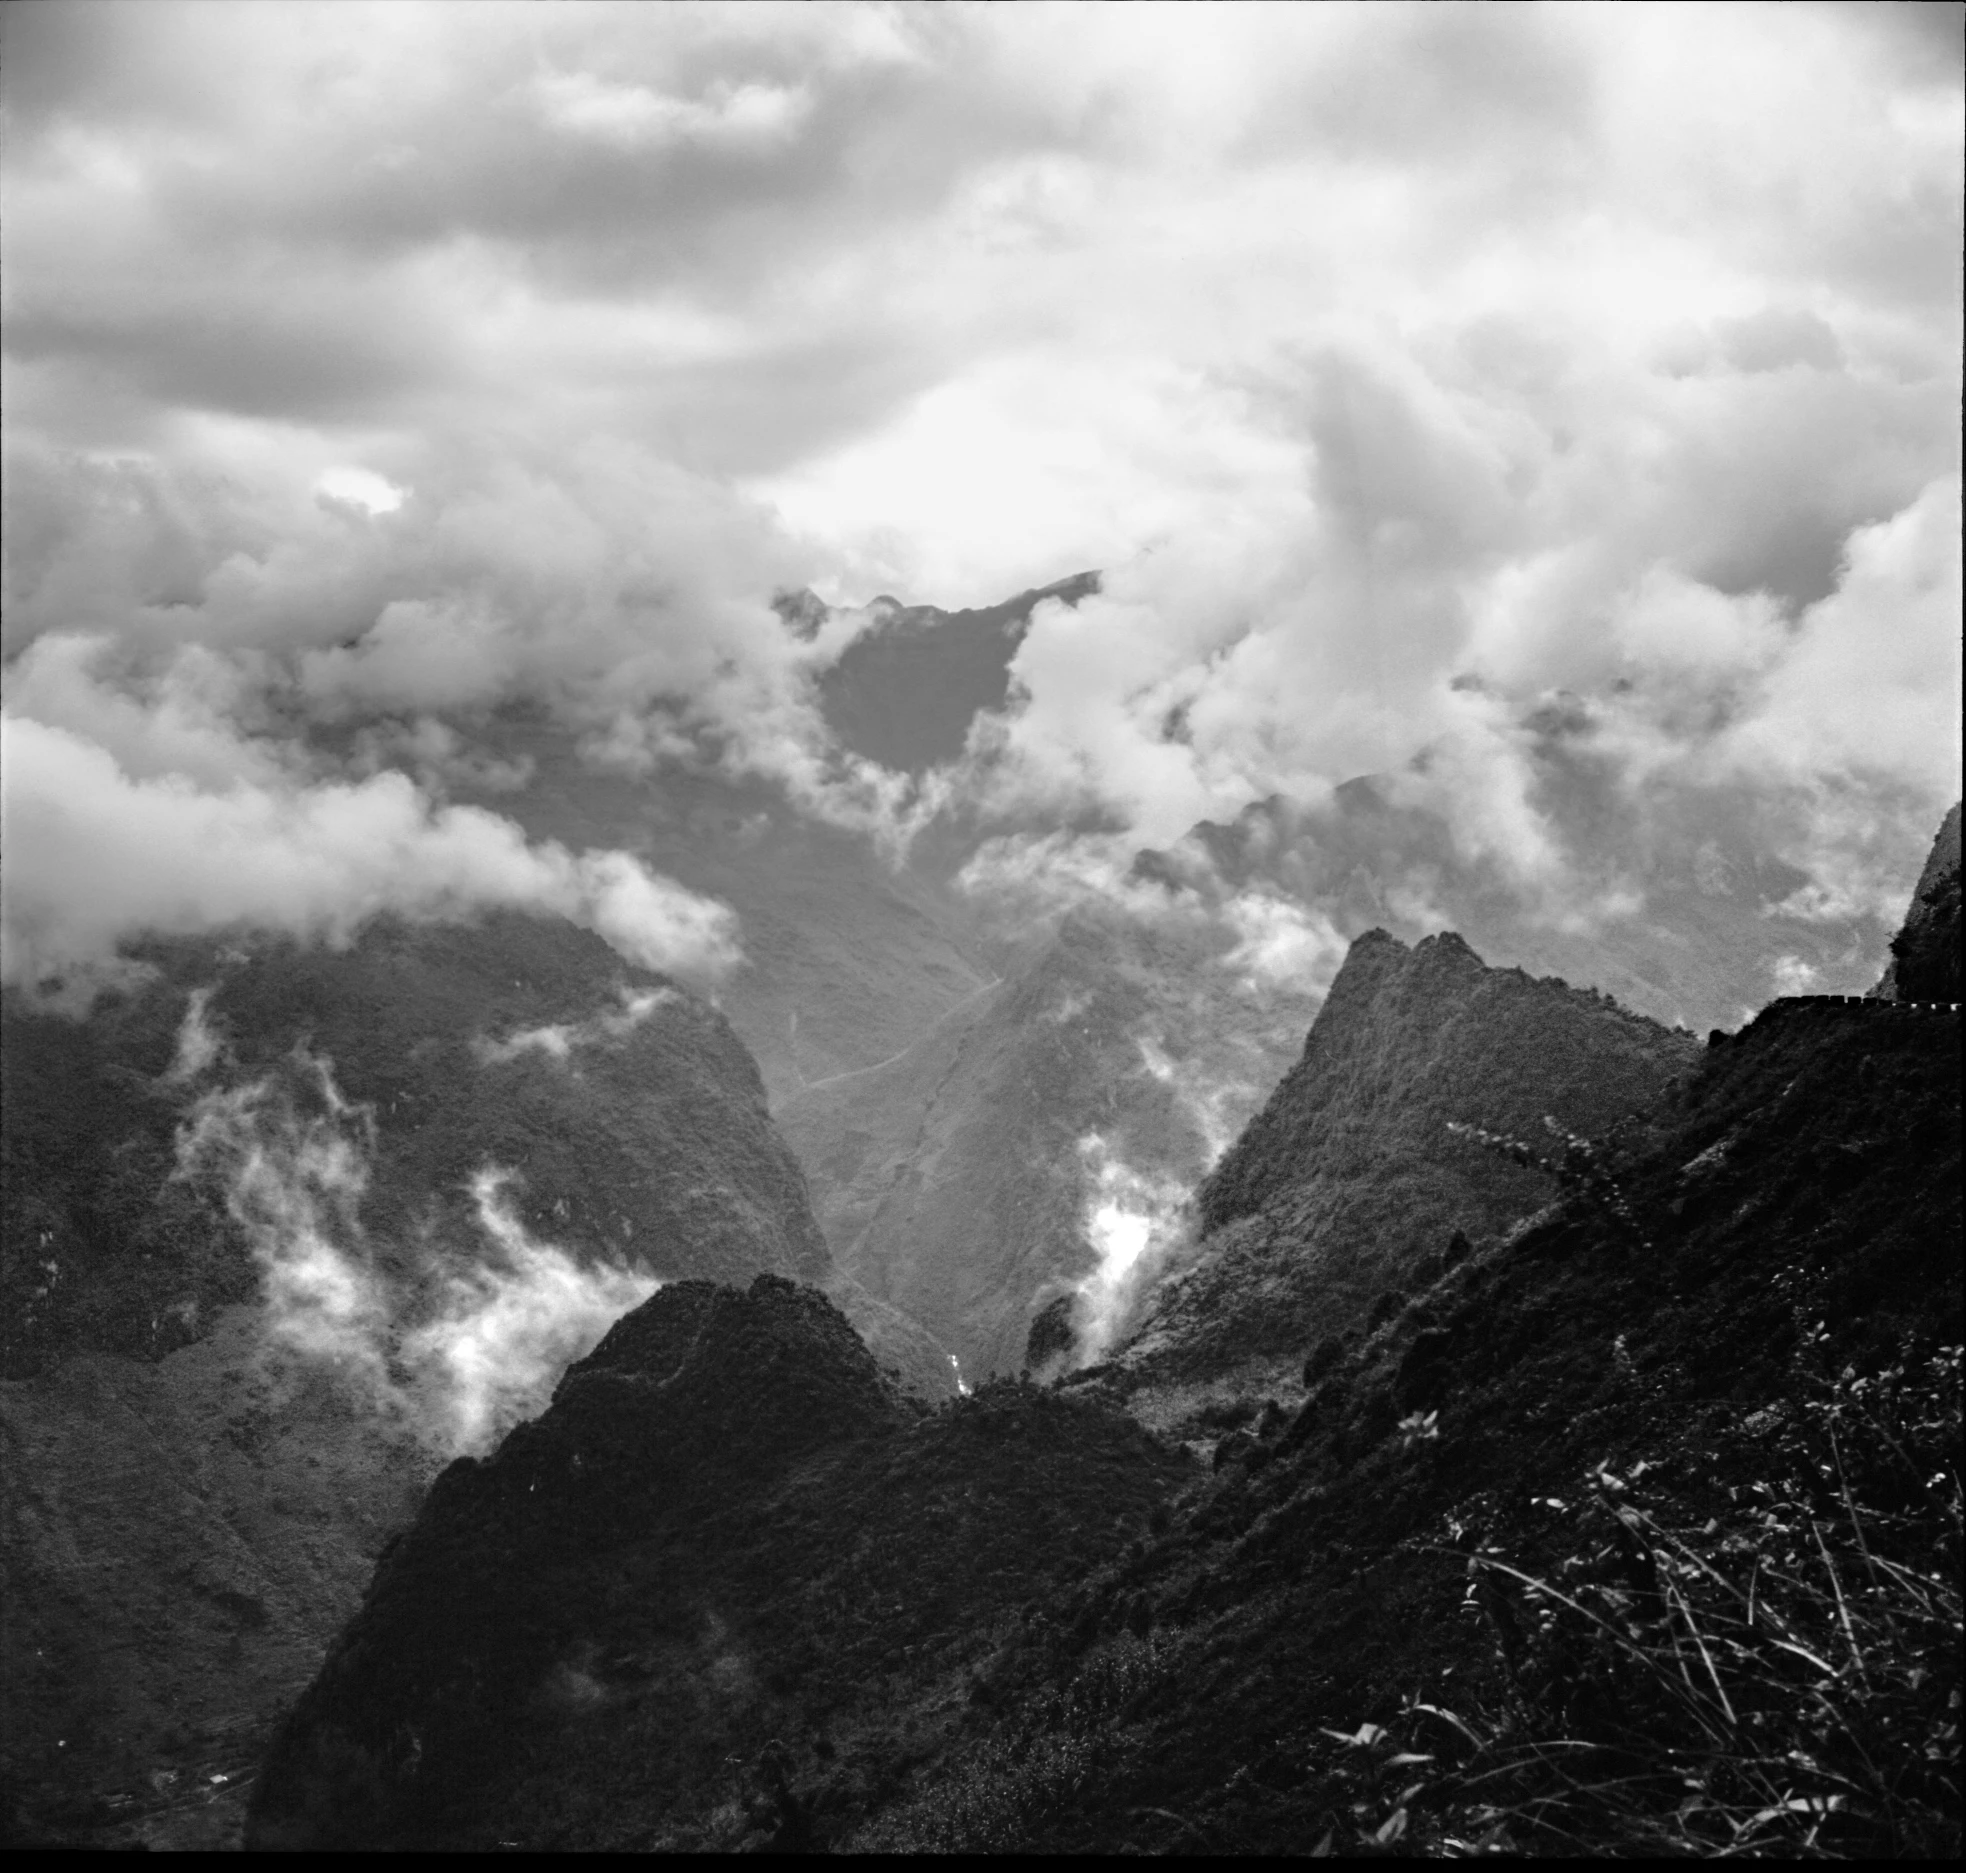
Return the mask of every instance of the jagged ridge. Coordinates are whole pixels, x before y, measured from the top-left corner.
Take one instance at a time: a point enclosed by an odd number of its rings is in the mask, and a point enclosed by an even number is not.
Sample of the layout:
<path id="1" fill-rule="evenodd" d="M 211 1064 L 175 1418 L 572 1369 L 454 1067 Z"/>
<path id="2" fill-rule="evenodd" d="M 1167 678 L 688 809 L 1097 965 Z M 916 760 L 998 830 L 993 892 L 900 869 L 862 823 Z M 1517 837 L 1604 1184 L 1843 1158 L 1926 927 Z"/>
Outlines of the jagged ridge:
<path id="1" fill-rule="evenodd" d="M 1295 1065 L 1199 1191 L 1196 1205 L 1204 1237 L 1197 1265 L 1162 1290 L 1123 1364 L 1196 1375 L 1229 1370 L 1248 1356 L 1288 1354 L 1359 1325 L 1379 1297 L 1402 1290 L 1457 1230 L 1473 1238 L 1505 1228 L 1556 1194 L 1546 1181 L 1449 1130 L 1452 1124 L 1540 1136 L 1545 1115 L 1571 1132 L 1598 1137 L 1654 1102 L 1698 1062 L 1699 1043 L 1589 991 L 1488 966 L 1452 932 L 1408 948 L 1381 930 L 1354 943 Z"/>
<path id="2" fill-rule="evenodd" d="M 815 1291 L 763 1276 L 745 1290 L 681 1283 L 629 1315 L 564 1379 L 551 1410 L 482 1464 L 458 1463 L 439 1480 L 415 1526 L 384 1559 L 366 1603 L 279 1737 L 256 1791 L 248 1846 L 488 1845 L 571 1827 L 578 1843 L 725 1845 L 744 1817 L 718 1816 L 728 1756 L 755 1759 L 767 1745 L 841 1762 L 842 1788 L 773 1824 L 825 1829 L 866 1804 L 846 1761 L 855 1738 L 892 1748 L 893 1704 L 967 1688 L 966 1661 L 992 1649 L 1003 1615 L 1117 1550 L 1178 1475 L 1178 1463 L 1120 1415 L 1024 1387 L 997 1386 L 931 1415 L 890 1388 L 843 1318 Z"/>

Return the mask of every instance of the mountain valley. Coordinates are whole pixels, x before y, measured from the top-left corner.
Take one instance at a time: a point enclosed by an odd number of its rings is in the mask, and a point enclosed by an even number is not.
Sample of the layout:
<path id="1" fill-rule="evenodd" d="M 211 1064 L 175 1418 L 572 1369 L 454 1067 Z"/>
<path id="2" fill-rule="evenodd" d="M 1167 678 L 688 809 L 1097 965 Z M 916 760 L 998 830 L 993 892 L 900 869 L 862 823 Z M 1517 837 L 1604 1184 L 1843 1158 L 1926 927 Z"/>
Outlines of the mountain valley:
<path id="1" fill-rule="evenodd" d="M 1146 1430 L 1129 1408 L 1161 1362 L 1222 1360 L 1199 1301 L 1055 1386 L 1004 1379 L 931 1409 L 895 1393 L 823 1298 L 783 1282 L 665 1290 L 617 1326 L 533 1425 L 444 1475 L 276 1742 L 252 1798 L 251 1845 L 1217 1851 L 1718 1849 L 1747 1829 L 1841 1853 L 1945 1854 L 1958 1846 L 1959 1032 L 1956 1005 L 1838 997 L 1783 1001 L 1699 1046 L 1589 995 L 1486 968 L 1452 937 L 1410 952 L 1384 936 L 1361 940 L 1300 1064 L 1202 1189 L 1200 1248 L 1217 1309 L 1261 1296 L 1283 1246 L 1251 1264 L 1217 1250 L 1255 1217 L 1303 1227 L 1306 1183 L 1346 1162 L 1307 1127 L 1357 1125 L 1337 1087 L 1383 1120 L 1383 1167 L 1415 1173 L 1463 1148 L 1496 1153 L 1496 1179 L 1456 1170 L 1419 1240 L 1464 1217 L 1453 1252 L 1393 1261 L 1406 1287 L 1364 1315 L 1342 1281 L 1324 1342 L 1314 1307 L 1294 1316 L 1297 1382 L 1215 1399 L 1206 1462 Z M 1677 1678 L 1635 1676 L 1656 1628 L 1571 1610 L 1653 1597 L 1715 1622 L 1781 1516 L 1803 1517 L 1820 1547 L 1767 1577 L 1775 1652 L 1735 1637 L 1690 1740 Z M 1752 1727 L 1833 1718 L 1768 1810 Z M 1488 1005 L 1520 1046 L 1491 1089 L 1454 1034 Z M 1513 1137 L 1543 1092 L 1568 1098 L 1597 1136 Z M 1566 1775 L 1536 1726 L 1629 1771 L 1602 1786 Z M 1793 1690 L 1747 1670 L 1785 1646 L 1830 1676 Z M 1947 938 L 1931 918 L 1902 947 L 1900 981 L 1932 965 Z M 1477 1100 L 1479 1135 L 1446 1132 L 1458 1084 Z"/>
<path id="2" fill-rule="evenodd" d="M 1465 862 L 1393 778 L 1353 782 L 1320 807 L 1267 802 L 1136 862 L 1116 890 L 995 890 L 981 832 L 938 821 L 902 850 L 794 808 L 774 785 L 714 766 L 615 764 L 514 710 L 475 725 L 479 760 L 445 784 L 567 847 L 613 845 L 735 911 L 744 958 L 719 981 L 663 978 L 554 918 L 374 919 L 342 950 L 235 932 L 137 945 L 132 978 L 83 1014 L 7 991 L 5 1430 L 5 1771 L 21 1840 L 339 1846 L 1280 1846 L 1338 1830 L 1335 1780 L 1303 1770 L 1322 1724 L 1387 1724 L 1392 1685 L 1449 1665 L 1503 1695 L 1410 1544 L 1518 1471 L 1560 1497 L 1581 1465 L 1729 1438 L 1796 1388 L 1797 1308 L 1833 1319 L 1811 1358 L 1885 1358 L 1896 1333 L 1930 1357 L 1956 1300 L 1911 1238 L 1922 1214 L 1945 1242 L 1943 1016 L 1754 1013 L 1775 985 L 1860 995 L 1888 960 L 1867 922 L 1784 912 L 1802 875 L 1736 844 L 1663 856 L 1645 906 L 1569 930 Z M 921 784 L 996 703 L 1032 605 L 1081 593 L 1071 581 L 981 614 L 885 609 L 828 696 L 843 745 L 899 709 L 916 739 L 867 749 Z M 1880 995 L 1958 985 L 1956 815 L 1924 873 Z M 1767 1314 L 1759 1214 L 1810 1215 L 1810 1249 Z M 1753 1117 L 1779 1075 L 1809 1089 L 1780 1148 Z M 1902 1138 L 1851 1111 L 1844 1079 L 1896 1103 Z M 1197 1735 L 1177 1684 L 1207 1685 L 1221 1734 Z"/>

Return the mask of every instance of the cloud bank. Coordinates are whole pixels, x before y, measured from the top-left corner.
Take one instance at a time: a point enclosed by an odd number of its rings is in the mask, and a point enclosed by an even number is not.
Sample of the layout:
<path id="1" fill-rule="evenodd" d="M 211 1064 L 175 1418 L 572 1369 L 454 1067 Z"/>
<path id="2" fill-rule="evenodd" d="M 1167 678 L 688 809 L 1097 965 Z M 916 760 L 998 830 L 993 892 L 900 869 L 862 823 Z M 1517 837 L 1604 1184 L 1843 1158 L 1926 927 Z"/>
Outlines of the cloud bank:
<path id="1" fill-rule="evenodd" d="M 1748 794 L 1823 912 L 1882 904 L 1957 787 L 1961 50 L 1956 7 L 933 7 L 107 6 L 79 0 L 6 9 L 7 684 L 11 716 L 94 741 L 132 782 L 280 791 L 292 829 L 328 837 L 350 801 L 405 823 L 374 763 L 465 785 L 473 724 L 517 702 L 556 712 L 598 764 L 646 773 L 669 763 L 774 776 L 803 809 L 888 839 L 947 809 L 1014 841 L 1070 823 L 1138 848 L 1273 795 L 1313 804 L 1356 773 L 1388 773 L 1542 916 L 1585 920 L 1642 897 L 1645 851 L 1708 802 Z M 1107 574 L 1097 598 L 1043 608 L 1017 655 L 1011 706 L 920 791 L 830 745 L 810 685 L 847 632 L 800 639 L 770 609 L 779 589 L 983 604 L 1091 565 Z M 681 913 L 535 854 L 546 892 L 640 924 Z M 1609 850 L 1551 795 L 1559 767 L 1623 815 Z M 453 868 L 474 838 L 431 793 L 419 823 Z M 1276 957 L 1282 914 L 1251 907 L 1248 958 Z M 332 771 L 350 733 L 372 765 Z"/>
<path id="2" fill-rule="evenodd" d="M 554 843 L 530 844 L 513 822 L 471 806 L 434 807 L 401 773 L 381 773 L 361 782 L 273 787 L 239 780 L 223 791 L 203 789 L 178 772 L 135 779 L 97 743 L 26 717 L 9 717 L 3 738 L 7 872 L 0 979 L 24 986 L 114 973 L 120 944 L 145 933 L 180 934 L 243 924 L 343 946 L 366 919 L 386 910 L 418 920 L 455 919 L 501 905 L 557 913 L 597 932 L 627 959 L 651 968 L 715 975 L 736 961 L 735 920 L 727 908 L 687 892 L 619 851 L 572 853 Z"/>

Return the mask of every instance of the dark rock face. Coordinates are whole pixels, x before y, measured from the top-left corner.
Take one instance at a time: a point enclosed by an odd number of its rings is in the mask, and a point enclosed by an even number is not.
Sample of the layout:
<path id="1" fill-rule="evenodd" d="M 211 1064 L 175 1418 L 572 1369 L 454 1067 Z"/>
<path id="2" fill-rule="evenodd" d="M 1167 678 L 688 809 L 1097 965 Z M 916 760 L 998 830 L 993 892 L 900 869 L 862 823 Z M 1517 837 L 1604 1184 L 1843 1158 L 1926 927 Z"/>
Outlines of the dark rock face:
<path id="1" fill-rule="evenodd" d="M 1302 1057 L 1197 1193 L 1204 1234 L 1199 1264 L 1151 1307 L 1132 1356 L 1182 1372 L 1217 1372 L 1250 1355 L 1300 1354 L 1308 1344 L 1396 1311 L 1416 1273 L 1437 1274 L 1453 1233 L 1492 1234 L 1553 1198 L 1552 1181 L 1448 1130 L 1455 1123 L 1546 1142 L 1545 1115 L 1572 1133 L 1600 1137 L 1684 1078 L 1699 1060 L 1700 1044 L 1589 991 L 1488 966 L 1451 932 L 1409 948 L 1380 930 L 1355 942 L 1309 1035 Z"/>
<path id="2" fill-rule="evenodd" d="M 1891 961 L 1873 994 L 1887 1000 L 1953 1002 L 1961 1000 L 1961 806 L 1956 803 L 1944 820 L 1914 890 L 1905 923 L 1891 945 Z"/>
<path id="3" fill-rule="evenodd" d="M 456 1463 L 439 1479 L 415 1525 L 383 1559 L 365 1604 L 279 1736 L 255 1792 L 248 1845 L 317 1847 L 531 1844 L 733 1844 L 749 1823 L 717 1812 L 732 1790 L 726 1759 L 776 1763 L 763 1842 L 844 1826 L 868 1797 L 849 1775 L 821 1788 L 840 1737 L 883 1722 L 892 1700 L 962 1673 L 1003 1610 L 1059 1587 L 1138 1530 L 1180 1466 L 1126 1419 L 1023 1386 L 995 1386 L 934 1416 L 901 1397 L 823 1295 L 762 1275 L 746 1290 L 678 1283 L 625 1318 L 566 1376 L 547 1415 L 513 1433 L 489 1461 Z"/>

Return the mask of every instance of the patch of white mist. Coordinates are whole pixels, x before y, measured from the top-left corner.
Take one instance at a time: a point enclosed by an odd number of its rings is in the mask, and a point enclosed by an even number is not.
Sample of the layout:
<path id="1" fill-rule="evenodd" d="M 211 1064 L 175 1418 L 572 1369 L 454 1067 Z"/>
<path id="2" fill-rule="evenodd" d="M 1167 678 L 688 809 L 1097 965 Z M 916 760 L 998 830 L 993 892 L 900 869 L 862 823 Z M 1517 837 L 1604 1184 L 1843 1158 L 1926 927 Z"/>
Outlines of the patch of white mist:
<path id="1" fill-rule="evenodd" d="M 300 1049 L 283 1070 L 201 1095 L 177 1135 L 177 1169 L 183 1177 L 216 1177 L 222 1184 L 227 1211 L 240 1227 L 261 1268 L 264 1327 L 269 1340 L 335 1372 L 379 1398 L 390 1390 L 385 1349 L 390 1314 L 359 1217 L 374 1141 L 373 1110 L 346 1101 L 334 1079 L 331 1063 Z"/>
<path id="2" fill-rule="evenodd" d="M 208 1006 L 213 990 L 207 986 L 191 990 L 177 1035 L 173 1060 L 164 1077 L 170 1083 L 185 1084 L 197 1079 L 217 1063 L 225 1049 L 225 1040 L 210 1018 Z"/>
<path id="3" fill-rule="evenodd" d="M 569 1061 L 577 1048 L 622 1041 L 660 1008 L 680 998 L 673 989 L 631 990 L 619 990 L 620 1006 L 581 1022 L 548 1024 L 516 1031 L 502 1039 L 481 1038 L 474 1042 L 474 1052 L 482 1065 L 500 1064 L 534 1051 L 563 1063 Z"/>
<path id="4" fill-rule="evenodd" d="M 530 1236 L 509 1194 L 516 1174 L 490 1165 L 475 1173 L 471 1185 L 479 1230 L 496 1258 L 450 1274 L 443 1287 L 439 1315 L 405 1337 L 402 1356 L 427 1395 L 426 1414 L 439 1425 L 446 1445 L 457 1451 L 485 1449 L 515 1423 L 543 1410 L 566 1367 L 592 1350 L 613 1322 L 654 1293 L 661 1284 L 654 1276 L 616 1264 L 583 1266 L 563 1249 Z"/>
<path id="5" fill-rule="evenodd" d="M 1136 1036 L 1136 1043 L 1145 1071 L 1158 1082 L 1169 1087 L 1204 1146 L 1204 1169 L 1212 1169 L 1238 1134 L 1256 1103 L 1253 1089 L 1242 1080 L 1205 1078 L 1192 1061 L 1176 1062 L 1152 1036 Z"/>
<path id="6" fill-rule="evenodd" d="M 1224 966 L 1237 971 L 1251 993 L 1284 986 L 1321 996 L 1328 989 L 1350 946 L 1326 914 L 1295 901 L 1264 891 L 1249 891 L 1231 899 L 1222 912 L 1240 940 L 1222 959 Z"/>
<path id="7" fill-rule="evenodd" d="M 591 1350 L 611 1324 L 662 1285 L 656 1275 L 611 1260 L 588 1261 L 529 1234 L 511 1197 L 517 1174 L 489 1164 L 472 1176 L 473 1228 L 463 1244 L 444 1244 L 431 1232 L 385 1266 L 360 1214 L 376 1147 L 374 1108 L 343 1096 L 329 1060 L 302 1049 L 258 1079 L 203 1093 L 178 1131 L 177 1176 L 216 1183 L 259 1264 L 261 1325 L 268 1351 L 330 1377 L 376 1417 L 446 1456 L 483 1453 L 517 1422 L 544 1409 L 567 1366 Z"/>
<path id="8" fill-rule="evenodd" d="M 1081 1227 L 1096 1264 L 1077 1286 L 1077 1362 L 1082 1366 L 1094 1364 L 1117 1342 L 1142 1293 L 1189 1239 L 1191 1227 L 1187 1188 L 1175 1179 L 1136 1170 L 1116 1154 L 1102 1134 L 1093 1131 L 1080 1139 L 1077 1149 L 1088 1179 Z"/>

